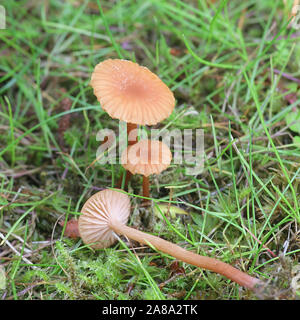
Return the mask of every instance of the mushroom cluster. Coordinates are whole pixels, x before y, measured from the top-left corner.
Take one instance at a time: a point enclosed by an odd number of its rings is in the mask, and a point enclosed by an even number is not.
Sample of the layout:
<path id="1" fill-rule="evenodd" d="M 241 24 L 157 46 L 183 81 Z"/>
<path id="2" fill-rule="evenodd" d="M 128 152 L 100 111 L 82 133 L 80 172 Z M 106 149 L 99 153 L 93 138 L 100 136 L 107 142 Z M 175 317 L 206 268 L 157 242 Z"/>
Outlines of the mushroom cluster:
<path id="1" fill-rule="evenodd" d="M 128 148 L 122 156 L 122 163 L 126 171 L 125 187 L 130 179 L 131 174 L 139 173 L 143 175 L 143 197 L 149 197 L 149 174 L 159 173 L 167 167 L 171 161 L 167 162 L 167 166 L 153 165 L 152 157 L 144 156 L 146 151 L 151 155 L 158 151 L 151 148 L 157 148 L 158 144 L 154 143 L 147 145 L 143 142 L 137 146 L 141 156 L 137 155 L 133 155 L 133 149 L 130 147 L 138 142 L 137 135 L 137 131 L 138 125 L 154 125 L 170 116 L 175 106 L 175 99 L 173 93 L 161 79 L 147 68 L 130 61 L 121 59 L 108 59 L 96 65 L 92 75 L 90 83 L 93 88 L 94 93 L 100 103 L 102 108 L 113 118 L 118 119 L 127 123 L 127 128 Z M 170 152 L 167 146 L 160 144 L 161 151 L 167 153 L 162 155 L 161 159 L 170 158 Z M 143 168 L 139 161 L 133 165 L 132 162 L 124 162 L 128 159 L 132 161 L 135 157 L 145 161 Z M 131 153 L 129 159 L 124 155 Z M 129 139 L 134 130 L 133 139 Z"/>
<path id="2" fill-rule="evenodd" d="M 179 260 L 192 265 L 218 273 L 249 289 L 254 290 L 262 286 L 263 282 L 232 266 L 217 259 L 200 255 L 184 249 L 177 245 L 156 236 L 145 233 L 126 225 L 130 214 L 130 199 L 127 194 L 119 190 L 105 189 L 95 194 L 88 199 L 83 206 L 78 221 L 78 232 L 84 243 L 95 249 L 105 248 L 111 246 L 118 240 L 120 235 L 149 246 L 154 249 L 168 254 Z M 96 65 L 91 81 L 95 94 L 100 102 L 103 109 L 107 111 L 110 116 L 127 122 L 127 132 L 128 136 L 139 125 L 153 125 L 169 116 L 174 108 L 175 100 L 173 94 L 160 79 L 146 68 L 129 61 L 117 59 L 110 59 Z M 129 174 L 141 174 L 143 178 L 143 196 L 149 199 L 149 175 L 158 174 L 167 168 L 171 163 L 172 155 L 167 145 L 162 142 L 144 139 L 138 141 L 137 138 L 128 143 L 128 147 L 121 156 L 121 163 Z"/>
<path id="3" fill-rule="evenodd" d="M 116 190 L 106 189 L 95 194 L 83 205 L 79 219 L 79 232 L 81 237 L 84 242 L 94 248 L 106 248 L 113 244 L 117 239 L 117 235 L 122 235 L 128 238 L 149 246 L 172 256 L 177 259 L 195 266 L 218 273 L 239 284 L 251 290 L 255 290 L 263 284 L 259 279 L 252 277 L 246 273 L 239 270 L 228 264 L 214 258 L 199 255 L 190 251 L 184 249 L 177 245 L 156 236 L 151 235 L 130 227 L 126 225 L 130 212 L 130 200 L 127 194 L 121 192 Z"/>

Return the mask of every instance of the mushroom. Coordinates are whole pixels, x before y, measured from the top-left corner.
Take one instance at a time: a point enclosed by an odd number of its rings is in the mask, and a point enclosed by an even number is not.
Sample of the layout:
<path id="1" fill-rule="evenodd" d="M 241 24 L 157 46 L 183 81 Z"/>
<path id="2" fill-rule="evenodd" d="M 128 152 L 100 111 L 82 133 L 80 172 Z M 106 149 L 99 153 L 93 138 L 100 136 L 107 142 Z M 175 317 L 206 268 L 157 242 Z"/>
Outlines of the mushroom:
<path id="1" fill-rule="evenodd" d="M 123 153 L 121 157 L 121 162 L 124 168 L 133 174 L 139 174 L 143 175 L 143 196 L 148 198 L 150 197 L 149 186 L 149 175 L 154 174 L 159 174 L 164 170 L 169 167 L 172 159 L 172 154 L 170 150 L 166 144 L 160 141 L 156 140 L 151 140 L 143 139 L 133 145 L 128 147 Z"/>
<path id="2" fill-rule="evenodd" d="M 175 105 L 175 99 L 173 93 L 161 79 L 147 68 L 130 61 L 121 59 L 108 59 L 96 65 L 91 77 L 90 83 L 93 88 L 95 94 L 102 107 L 111 117 L 127 122 L 127 137 L 133 129 L 137 129 L 137 125 L 154 125 L 168 117 L 172 112 Z M 137 142 L 137 134 L 136 139 L 127 142 L 131 145 Z"/>
<path id="3" fill-rule="evenodd" d="M 117 240 L 116 234 L 125 236 L 142 244 L 148 245 L 154 248 L 172 256 L 177 259 L 195 266 L 218 273 L 239 284 L 240 285 L 252 290 L 255 290 L 258 286 L 263 284 L 263 282 L 237 269 L 232 266 L 217 259 L 199 255 L 190 251 L 184 249 L 177 245 L 156 236 L 151 235 L 130 227 L 126 226 L 127 221 L 130 213 L 130 200 L 127 194 L 115 190 L 107 189 L 95 194 L 83 205 L 79 219 L 79 232 L 84 243 L 88 244 L 92 247 L 97 249 L 109 247 Z"/>

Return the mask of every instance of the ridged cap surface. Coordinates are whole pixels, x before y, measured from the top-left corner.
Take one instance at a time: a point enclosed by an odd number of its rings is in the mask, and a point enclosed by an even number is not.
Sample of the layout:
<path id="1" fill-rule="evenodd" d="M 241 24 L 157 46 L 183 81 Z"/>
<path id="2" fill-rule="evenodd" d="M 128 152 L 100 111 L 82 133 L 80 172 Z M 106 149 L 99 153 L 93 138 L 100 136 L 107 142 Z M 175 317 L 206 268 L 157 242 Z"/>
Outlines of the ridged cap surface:
<path id="1" fill-rule="evenodd" d="M 86 201 L 81 210 L 82 215 L 79 217 L 78 224 L 79 232 L 82 239 L 85 244 L 91 244 L 91 247 L 97 249 L 109 247 L 117 240 L 110 226 L 114 221 L 118 221 L 126 225 L 130 212 L 130 199 L 126 194 L 113 190 L 107 189 L 96 193 Z"/>

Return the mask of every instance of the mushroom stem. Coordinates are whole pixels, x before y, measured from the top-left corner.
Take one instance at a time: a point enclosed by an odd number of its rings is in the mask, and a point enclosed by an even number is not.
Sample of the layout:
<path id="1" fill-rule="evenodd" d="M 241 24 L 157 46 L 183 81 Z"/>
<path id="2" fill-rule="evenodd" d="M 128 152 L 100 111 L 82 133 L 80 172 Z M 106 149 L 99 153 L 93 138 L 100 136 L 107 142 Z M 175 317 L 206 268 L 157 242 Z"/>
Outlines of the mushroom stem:
<path id="1" fill-rule="evenodd" d="M 130 135 L 130 133 L 133 129 L 134 130 L 138 128 L 137 124 L 129 123 L 127 123 L 127 137 L 131 136 Z M 128 144 L 129 146 L 134 144 L 138 142 L 138 136 L 136 136 L 135 140 L 128 140 Z"/>
<path id="2" fill-rule="evenodd" d="M 258 286 L 262 284 L 262 281 L 247 274 L 239 270 L 228 264 L 214 258 L 199 255 L 184 249 L 177 245 L 158 237 L 140 231 L 127 226 L 119 222 L 114 221 L 110 223 L 110 228 L 119 235 L 124 235 L 131 239 L 139 242 L 143 244 L 150 245 L 161 251 L 170 255 L 177 259 L 195 266 L 215 272 L 220 274 L 237 283 L 242 286 L 254 291 Z"/>
<path id="3" fill-rule="evenodd" d="M 138 128 L 138 125 L 136 124 L 131 123 L 127 123 L 127 139 L 129 136 L 131 131 L 134 130 Z M 126 175 L 124 187 L 125 191 L 127 189 L 129 181 L 130 181 L 132 174 L 127 169 L 126 171 Z M 138 136 L 136 136 L 135 140 L 128 140 L 128 146 L 132 145 L 138 142 Z M 123 179 L 123 175 L 121 175 L 117 184 L 117 188 L 121 188 Z"/>
<path id="4" fill-rule="evenodd" d="M 149 182 L 149 177 L 143 176 L 143 196 L 148 198 L 150 197 Z M 145 199 L 144 198 L 144 202 L 149 200 Z"/>
<path id="5" fill-rule="evenodd" d="M 127 136 L 129 139 L 130 133 L 133 129 L 134 130 L 138 129 L 138 125 L 136 124 L 131 123 L 127 123 Z M 125 189 L 127 189 L 129 181 L 130 181 L 132 175 L 131 172 L 130 172 L 126 170 L 125 187 Z M 137 134 L 135 140 L 128 140 L 128 146 L 132 145 L 138 142 L 138 137 Z"/>

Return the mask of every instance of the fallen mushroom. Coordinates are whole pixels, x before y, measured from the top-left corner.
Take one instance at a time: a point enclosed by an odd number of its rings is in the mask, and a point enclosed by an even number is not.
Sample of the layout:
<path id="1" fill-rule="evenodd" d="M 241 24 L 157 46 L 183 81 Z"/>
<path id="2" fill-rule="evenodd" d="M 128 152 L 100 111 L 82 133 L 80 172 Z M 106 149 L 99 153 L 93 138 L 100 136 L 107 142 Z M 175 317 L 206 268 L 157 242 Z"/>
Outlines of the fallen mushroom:
<path id="1" fill-rule="evenodd" d="M 125 194 L 115 190 L 106 189 L 95 194 L 86 201 L 81 210 L 82 215 L 79 218 L 79 232 L 84 243 L 96 249 L 110 247 L 117 239 L 116 234 L 125 236 L 142 244 L 148 245 L 154 248 L 172 256 L 177 259 L 195 266 L 218 273 L 239 284 L 249 289 L 254 290 L 264 282 L 247 274 L 239 270 L 228 264 L 213 258 L 202 256 L 184 249 L 177 245 L 160 238 L 126 226 L 130 212 L 130 198 Z"/>
<path id="2" fill-rule="evenodd" d="M 111 117 L 127 122 L 127 137 L 133 130 L 137 129 L 137 125 L 153 125 L 167 118 L 173 111 L 175 104 L 175 99 L 173 93 L 161 79 L 147 68 L 127 60 L 117 59 L 108 59 L 96 65 L 92 75 L 90 83 L 101 106 Z M 128 144 L 131 145 L 137 142 L 137 133 L 133 138 L 128 140 Z M 127 174 L 127 181 L 130 179 Z"/>
<path id="3" fill-rule="evenodd" d="M 152 174 L 158 174 L 169 167 L 172 159 L 172 154 L 170 150 L 167 145 L 160 141 L 143 139 L 133 145 L 128 147 L 123 153 L 121 157 L 121 163 L 125 169 L 134 174 L 139 174 L 143 175 L 143 196 L 148 198 L 150 197 L 149 184 L 149 176 Z"/>

